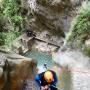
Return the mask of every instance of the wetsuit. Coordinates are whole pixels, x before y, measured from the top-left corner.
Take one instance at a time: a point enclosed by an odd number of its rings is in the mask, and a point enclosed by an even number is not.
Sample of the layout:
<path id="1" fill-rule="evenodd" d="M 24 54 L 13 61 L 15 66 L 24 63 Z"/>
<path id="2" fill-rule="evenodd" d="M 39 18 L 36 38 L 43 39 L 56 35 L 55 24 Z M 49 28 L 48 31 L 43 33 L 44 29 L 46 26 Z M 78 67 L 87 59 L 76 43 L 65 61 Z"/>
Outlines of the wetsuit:
<path id="1" fill-rule="evenodd" d="M 55 72 L 51 70 L 50 70 L 52 73 L 54 78 L 52 82 L 49 84 L 48 83 L 44 78 L 44 73 L 46 72 L 39 73 L 41 74 L 36 75 L 35 80 L 39 86 L 51 85 L 48 87 L 52 90 L 57 90 L 56 87 L 57 80 L 57 76 Z"/>

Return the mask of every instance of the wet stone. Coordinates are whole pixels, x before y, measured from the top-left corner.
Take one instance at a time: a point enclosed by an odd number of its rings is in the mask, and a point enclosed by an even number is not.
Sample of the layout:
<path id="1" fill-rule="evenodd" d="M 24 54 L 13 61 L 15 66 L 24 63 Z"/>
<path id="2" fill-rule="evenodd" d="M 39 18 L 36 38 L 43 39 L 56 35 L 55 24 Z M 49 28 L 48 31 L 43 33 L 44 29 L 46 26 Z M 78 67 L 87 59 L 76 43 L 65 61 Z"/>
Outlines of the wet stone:
<path id="1" fill-rule="evenodd" d="M 23 85 L 22 90 L 40 90 L 39 86 L 37 84 L 34 80 L 26 80 Z"/>

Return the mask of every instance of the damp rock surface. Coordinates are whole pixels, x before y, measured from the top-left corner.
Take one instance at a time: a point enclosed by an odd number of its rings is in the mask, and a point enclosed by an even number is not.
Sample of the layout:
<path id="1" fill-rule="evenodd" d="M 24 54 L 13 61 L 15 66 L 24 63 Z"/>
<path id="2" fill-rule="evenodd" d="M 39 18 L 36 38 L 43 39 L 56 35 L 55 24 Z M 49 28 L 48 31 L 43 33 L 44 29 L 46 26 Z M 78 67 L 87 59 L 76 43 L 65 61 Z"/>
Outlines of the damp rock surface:
<path id="1" fill-rule="evenodd" d="M 35 60 L 21 56 L 14 53 L 4 54 L 5 53 L 0 53 L 0 61 L 2 61 L 1 65 L 0 66 L 0 90 L 21 90 L 24 80 L 28 79 L 26 78 L 33 79 L 36 72 L 36 66 L 37 64 Z"/>
<path id="2" fill-rule="evenodd" d="M 56 54 L 54 55 L 56 56 L 53 56 L 54 61 L 57 65 L 58 67 L 62 69 L 62 73 L 59 73 L 62 75 L 62 79 L 61 84 L 62 82 L 62 88 L 63 86 L 64 90 L 89 90 L 90 88 L 90 64 L 89 66 L 90 62 L 90 58 L 82 54 L 83 53 L 78 50 L 74 50 L 70 49 L 70 50 L 61 51 L 61 50 Z M 67 83 L 68 82 L 70 83 Z"/>
<path id="3" fill-rule="evenodd" d="M 51 32 L 49 33 L 53 33 L 55 36 L 55 34 L 58 35 L 59 33 L 59 36 L 65 37 L 65 33 L 68 32 L 69 29 L 72 21 L 75 16 L 76 16 L 78 12 L 77 12 L 81 5 L 84 0 L 28 0 L 28 2 L 30 5 L 31 10 L 35 12 L 33 12 L 34 14 L 34 18 L 31 22 L 31 27 L 39 31 L 45 31 L 47 30 Z"/>
<path id="4" fill-rule="evenodd" d="M 24 82 L 22 90 L 40 90 L 40 88 L 36 82 L 33 80 L 29 79 Z"/>

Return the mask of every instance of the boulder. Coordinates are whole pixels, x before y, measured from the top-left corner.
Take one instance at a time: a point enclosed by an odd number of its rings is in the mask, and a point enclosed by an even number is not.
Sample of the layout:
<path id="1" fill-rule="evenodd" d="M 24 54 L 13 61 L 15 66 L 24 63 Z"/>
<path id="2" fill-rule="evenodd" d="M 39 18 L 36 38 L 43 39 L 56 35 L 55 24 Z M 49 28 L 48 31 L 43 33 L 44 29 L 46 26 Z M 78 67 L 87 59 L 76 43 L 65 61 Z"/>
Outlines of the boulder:
<path id="1" fill-rule="evenodd" d="M 26 79 L 33 79 L 35 74 L 36 74 L 36 66 L 37 64 L 35 60 L 21 56 L 13 53 L 14 54 L 10 53 L 8 54 L 1 54 L 6 57 L 3 57 L 5 58 L 0 60 L 4 61 L 4 66 L 3 64 L 0 68 L 0 90 L 21 90 L 23 83 Z"/>

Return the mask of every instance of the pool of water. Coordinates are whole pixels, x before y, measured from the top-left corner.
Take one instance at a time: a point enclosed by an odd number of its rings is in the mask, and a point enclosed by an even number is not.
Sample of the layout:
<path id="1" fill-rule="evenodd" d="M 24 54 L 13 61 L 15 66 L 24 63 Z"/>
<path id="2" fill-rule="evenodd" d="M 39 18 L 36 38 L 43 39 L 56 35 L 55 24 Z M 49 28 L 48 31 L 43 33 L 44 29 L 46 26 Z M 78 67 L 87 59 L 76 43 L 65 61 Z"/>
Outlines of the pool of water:
<path id="1" fill-rule="evenodd" d="M 26 55 L 26 57 L 35 59 L 38 63 L 37 66 L 39 70 L 39 72 L 41 72 L 45 70 L 44 65 L 46 63 L 48 68 L 54 67 L 52 66 L 54 65 L 52 61 L 52 56 L 49 54 L 41 52 L 35 51 L 31 51 L 24 54 L 25 57 Z"/>
<path id="2" fill-rule="evenodd" d="M 54 69 L 56 71 L 58 70 L 53 67 L 55 66 L 53 61 L 52 60 L 52 55 L 47 53 L 40 52 L 36 51 L 31 51 L 24 54 L 25 57 L 26 55 L 26 57 L 35 59 L 38 63 L 37 65 L 38 71 L 38 73 L 44 72 L 46 69 L 44 67 L 45 62 L 46 63 L 48 68 L 50 69 Z M 59 80 L 58 84 L 60 82 Z M 58 87 L 59 89 L 59 84 Z M 62 90 L 61 88 L 60 90 Z"/>

